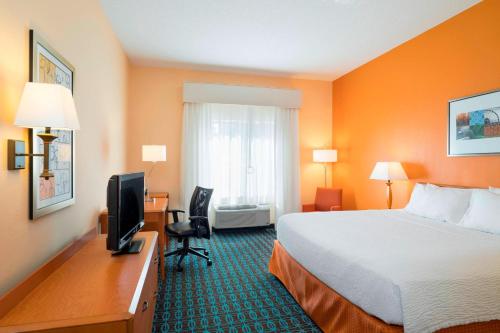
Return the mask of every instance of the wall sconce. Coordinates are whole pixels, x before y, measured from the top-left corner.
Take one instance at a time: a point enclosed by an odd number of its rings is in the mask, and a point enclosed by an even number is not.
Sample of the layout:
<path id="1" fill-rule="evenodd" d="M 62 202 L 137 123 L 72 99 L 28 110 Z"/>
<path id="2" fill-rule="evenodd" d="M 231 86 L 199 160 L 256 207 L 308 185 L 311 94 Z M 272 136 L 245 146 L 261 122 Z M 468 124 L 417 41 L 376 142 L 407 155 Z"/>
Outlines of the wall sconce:
<path id="1" fill-rule="evenodd" d="M 58 137 L 51 133 L 51 128 L 74 130 L 79 129 L 79 123 L 72 95 L 70 90 L 60 85 L 56 84 L 38 83 L 29 82 L 25 85 L 17 113 L 15 123 L 16 126 L 29 128 L 45 128 L 45 131 L 36 135 L 44 142 L 43 154 L 26 154 L 24 141 L 16 140 L 9 140 L 8 145 L 8 169 L 13 170 L 24 169 L 25 165 L 25 156 L 41 156 L 44 160 L 44 167 L 40 177 L 47 179 L 54 176 L 49 168 L 49 149 L 51 142 Z"/>

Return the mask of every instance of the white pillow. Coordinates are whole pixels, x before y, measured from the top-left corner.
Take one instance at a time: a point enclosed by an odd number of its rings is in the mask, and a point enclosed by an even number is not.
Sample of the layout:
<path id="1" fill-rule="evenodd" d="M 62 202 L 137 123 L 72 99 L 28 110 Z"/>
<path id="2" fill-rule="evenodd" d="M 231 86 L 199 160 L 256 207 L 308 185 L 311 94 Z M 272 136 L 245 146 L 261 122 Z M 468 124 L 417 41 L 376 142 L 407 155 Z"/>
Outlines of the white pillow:
<path id="1" fill-rule="evenodd" d="M 461 222 L 464 227 L 497 234 L 500 234 L 500 194 L 496 194 L 490 191 L 484 190 L 473 190 L 471 198 L 470 207 Z"/>
<path id="2" fill-rule="evenodd" d="M 489 190 L 489 191 L 496 194 L 500 194 L 500 188 L 491 187 L 490 185 Z"/>
<path id="3" fill-rule="evenodd" d="M 426 184 L 416 183 L 413 190 L 409 201 L 404 210 L 410 213 L 417 215 L 421 215 L 425 212 L 427 205 L 427 200 L 426 202 L 427 197 L 426 190 L 428 185 L 431 184 Z"/>
<path id="4" fill-rule="evenodd" d="M 428 213 L 429 217 L 441 220 L 455 224 L 459 224 L 469 207 L 472 190 L 468 189 L 464 189 L 444 187 L 428 187 L 430 203 L 428 207 Z"/>
<path id="5" fill-rule="evenodd" d="M 406 207 L 404 208 L 406 211 L 415 215 L 426 216 L 429 204 L 430 204 L 430 199 L 429 194 L 432 189 L 439 187 L 433 184 L 426 184 L 416 183 L 413 190 L 410 200 Z"/>
<path id="6" fill-rule="evenodd" d="M 456 224 L 460 223 L 469 206 L 469 202 L 471 194 L 471 190 L 467 189 L 461 189 L 445 187 L 440 187 L 432 184 L 420 185 L 423 187 L 417 187 L 417 183 L 409 203 L 406 207 L 405 210 L 413 214 L 429 218 Z"/>

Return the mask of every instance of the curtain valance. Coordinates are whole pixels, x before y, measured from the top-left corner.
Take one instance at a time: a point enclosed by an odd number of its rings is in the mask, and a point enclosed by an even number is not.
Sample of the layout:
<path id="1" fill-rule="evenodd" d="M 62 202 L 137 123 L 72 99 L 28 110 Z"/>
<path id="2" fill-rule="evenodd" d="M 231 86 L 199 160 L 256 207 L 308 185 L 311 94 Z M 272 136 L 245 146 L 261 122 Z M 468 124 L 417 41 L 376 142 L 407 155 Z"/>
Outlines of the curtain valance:
<path id="1" fill-rule="evenodd" d="M 302 91 L 294 89 L 288 89 L 257 87 L 219 84 L 195 83 L 184 83 L 183 96 L 184 102 L 199 103 L 237 104 L 242 105 L 275 106 L 283 108 L 300 108 L 302 103 Z"/>

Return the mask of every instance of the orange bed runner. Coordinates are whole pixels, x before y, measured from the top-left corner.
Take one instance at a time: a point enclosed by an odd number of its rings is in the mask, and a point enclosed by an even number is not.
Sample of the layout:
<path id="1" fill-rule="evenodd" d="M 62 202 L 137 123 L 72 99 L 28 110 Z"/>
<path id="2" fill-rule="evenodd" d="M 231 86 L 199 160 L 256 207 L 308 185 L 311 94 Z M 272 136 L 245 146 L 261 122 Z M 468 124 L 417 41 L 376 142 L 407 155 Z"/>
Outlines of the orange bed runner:
<path id="1" fill-rule="evenodd" d="M 353 304 L 326 285 L 309 272 L 290 256 L 276 239 L 269 265 L 269 271 L 278 278 L 310 317 L 324 332 L 347 333 L 361 332 L 372 333 L 403 333 L 403 327 L 398 325 L 390 325 L 375 317 L 368 314 L 357 306 Z M 439 330 L 438 333 L 481 333 L 500 332 L 500 320 L 457 326 Z"/>

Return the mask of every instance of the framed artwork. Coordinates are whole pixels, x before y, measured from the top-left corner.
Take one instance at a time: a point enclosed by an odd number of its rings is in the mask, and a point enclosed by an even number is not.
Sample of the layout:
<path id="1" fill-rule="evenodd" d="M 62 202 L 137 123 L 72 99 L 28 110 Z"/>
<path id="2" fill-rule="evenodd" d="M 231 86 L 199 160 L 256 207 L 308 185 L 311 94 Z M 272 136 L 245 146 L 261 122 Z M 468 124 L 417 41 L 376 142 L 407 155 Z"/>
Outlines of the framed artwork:
<path id="1" fill-rule="evenodd" d="M 500 154 L 500 90 L 497 90 L 476 95 L 453 100 L 449 101 L 448 132 L 448 156 L 467 156 L 490 155 Z"/>
<path id="2" fill-rule="evenodd" d="M 66 207 L 75 203 L 75 188 L 74 184 L 75 162 L 75 136 L 74 131 L 57 129 L 52 129 L 52 133 L 58 136 L 50 146 L 49 155 L 49 167 L 55 176 L 48 179 L 43 178 L 39 176 L 43 168 L 43 158 L 30 158 L 30 219 L 35 219 Z M 74 72 L 74 67 L 37 35 L 34 31 L 30 29 L 30 82 L 36 82 L 60 84 L 68 88 L 73 92 Z M 45 130 L 41 128 L 29 130 L 29 145 L 30 153 L 38 154 L 43 152 L 43 142 L 36 134 Z"/>

